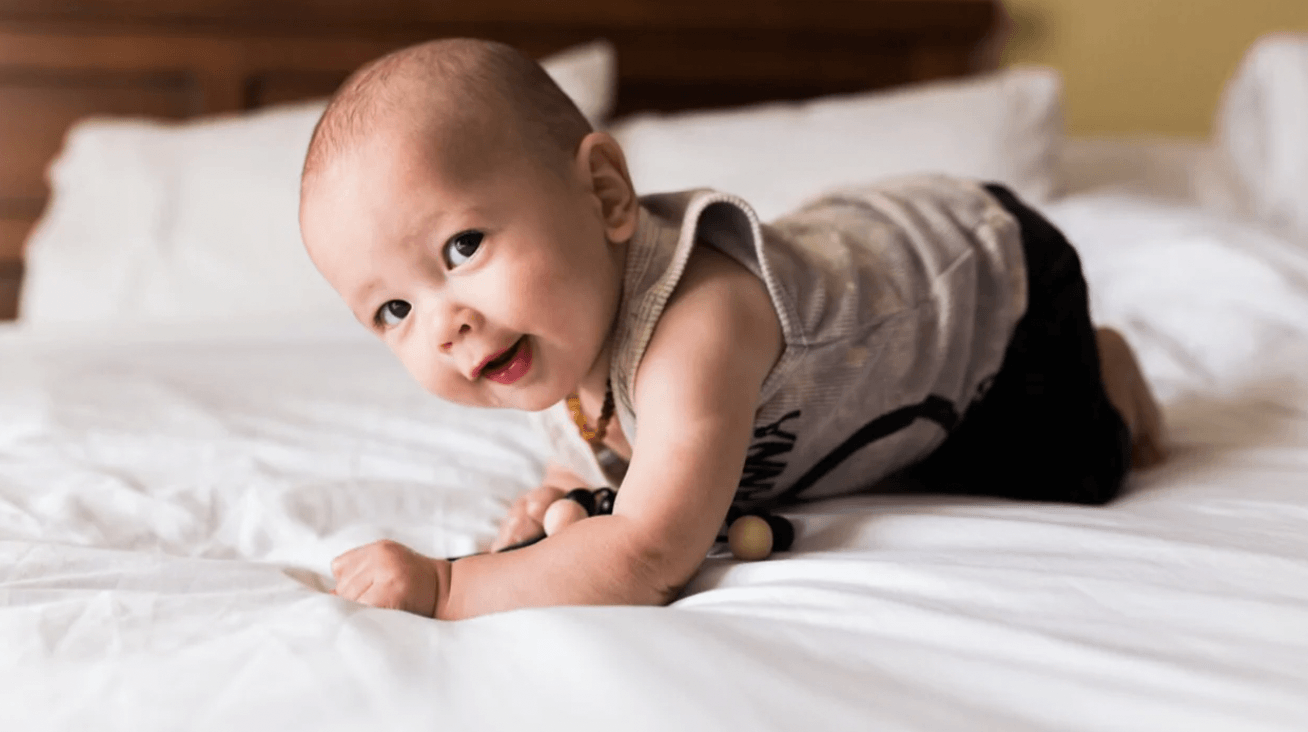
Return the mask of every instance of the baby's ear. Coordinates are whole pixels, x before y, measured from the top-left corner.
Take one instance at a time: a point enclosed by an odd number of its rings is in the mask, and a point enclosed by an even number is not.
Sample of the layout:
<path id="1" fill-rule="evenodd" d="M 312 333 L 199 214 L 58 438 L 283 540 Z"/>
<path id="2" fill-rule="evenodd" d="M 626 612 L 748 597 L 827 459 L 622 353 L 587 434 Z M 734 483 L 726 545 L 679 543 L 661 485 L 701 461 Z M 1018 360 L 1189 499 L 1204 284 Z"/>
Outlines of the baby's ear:
<path id="1" fill-rule="evenodd" d="M 577 152 L 578 169 L 586 179 L 604 224 L 608 240 L 615 243 L 628 241 L 633 235 L 637 220 L 639 204 L 628 172 L 624 154 L 618 142 L 609 134 L 601 132 L 593 132 L 584 137 Z"/>

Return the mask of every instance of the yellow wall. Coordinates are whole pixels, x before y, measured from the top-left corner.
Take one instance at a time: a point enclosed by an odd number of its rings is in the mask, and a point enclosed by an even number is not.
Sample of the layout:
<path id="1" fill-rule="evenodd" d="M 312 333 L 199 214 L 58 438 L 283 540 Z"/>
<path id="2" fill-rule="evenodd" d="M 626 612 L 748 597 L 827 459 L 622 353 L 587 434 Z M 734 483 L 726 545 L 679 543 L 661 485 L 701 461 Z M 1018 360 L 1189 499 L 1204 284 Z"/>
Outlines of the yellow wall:
<path id="1" fill-rule="evenodd" d="M 1271 30 L 1308 31 L 1308 0 L 1004 0 L 1014 25 L 1004 58 L 1007 63 L 1038 63 L 1053 66 L 1063 72 L 1068 132 L 1083 135 L 1150 133 L 1195 136 L 1207 136 L 1223 83 L 1232 73 L 1247 46 L 1257 37 Z"/>

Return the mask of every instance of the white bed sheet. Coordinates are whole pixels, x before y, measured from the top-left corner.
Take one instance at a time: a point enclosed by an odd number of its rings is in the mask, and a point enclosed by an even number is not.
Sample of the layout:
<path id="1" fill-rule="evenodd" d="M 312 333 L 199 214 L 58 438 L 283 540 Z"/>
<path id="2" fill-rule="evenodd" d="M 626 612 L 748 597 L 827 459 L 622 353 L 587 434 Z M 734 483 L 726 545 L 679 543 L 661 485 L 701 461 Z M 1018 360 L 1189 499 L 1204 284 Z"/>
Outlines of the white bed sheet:
<path id="1" fill-rule="evenodd" d="M 542 471 L 543 445 L 520 415 L 452 408 L 422 394 L 384 349 L 361 332 L 169 333 L 92 332 L 39 335 L 10 328 L 0 338 L 0 730 L 702 729 L 953 730 L 1301 730 L 1308 726 L 1308 377 L 1308 255 L 1274 236 L 1175 200 L 1154 200 L 1108 186 L 1047 208 L 1083 251 L 1097 317 L 1128 332 L 1165 401 L 1176 453 L 1164 467 L 1132 477 L 1126 495 L 1106 509 L 933 496 L 866 496 L 797 508 L 796 551 L 758 564 L 711 559 L 680 600 L 667 608 L 570 608 L 518 611 L 452 624 L 358 606 L 325 593 L 330 558 L 359 543 L 386 536 L 439 556 L 470 552 L 487 543 L 508 501 Z"/>

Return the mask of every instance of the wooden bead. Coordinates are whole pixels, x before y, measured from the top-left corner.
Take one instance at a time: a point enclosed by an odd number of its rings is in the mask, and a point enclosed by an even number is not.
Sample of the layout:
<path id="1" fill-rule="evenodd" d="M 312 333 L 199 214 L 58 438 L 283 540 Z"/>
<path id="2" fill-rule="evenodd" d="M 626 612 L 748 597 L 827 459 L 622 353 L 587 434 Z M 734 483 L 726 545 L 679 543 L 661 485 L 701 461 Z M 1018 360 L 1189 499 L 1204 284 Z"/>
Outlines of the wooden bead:
<path id="1" fill-rule="evenodd" d="M 585 507 L 575 501 L 566 498 L 554 501 L 547 509 L 542 522 L 546 535 L 552 535 L 570 525 L 588 517 L 588 513 Z"/>
<path id="2" fill-rule="evenodd" d="M 772 550 L 773 532 L 766 519 L 756 515 L 746 515 L 738 518 L 730 525 L 728 532 L 728 543 L 731 553 L 738 559 L 748 561 L 760 560 L 769 556 Z"/>

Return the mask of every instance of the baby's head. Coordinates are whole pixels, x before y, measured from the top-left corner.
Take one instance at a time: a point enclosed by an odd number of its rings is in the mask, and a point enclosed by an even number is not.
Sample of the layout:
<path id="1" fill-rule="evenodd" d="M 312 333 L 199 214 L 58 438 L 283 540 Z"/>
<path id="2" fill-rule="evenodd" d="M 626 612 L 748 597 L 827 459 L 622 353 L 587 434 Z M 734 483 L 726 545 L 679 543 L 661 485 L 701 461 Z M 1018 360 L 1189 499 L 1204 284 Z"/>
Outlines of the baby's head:
<path id="1" fill-rule="evenodd" d="M 617 313 L 626 243 L 636 226 L 637 204 L 620 148 L 609 135 L 594 132 L 575 106 L 536 63 L 501 44 L 461 39 L 432 42 L 399 51 L 360 68 L 337 92 L 314 133 L 302 177 L 300 216 L 303 238 L 315 264 L 363 324 L 380 335 L 424 388 L 448 400 L 474 405 L 542 409 L 560 400 L 595 369 Z"/>

